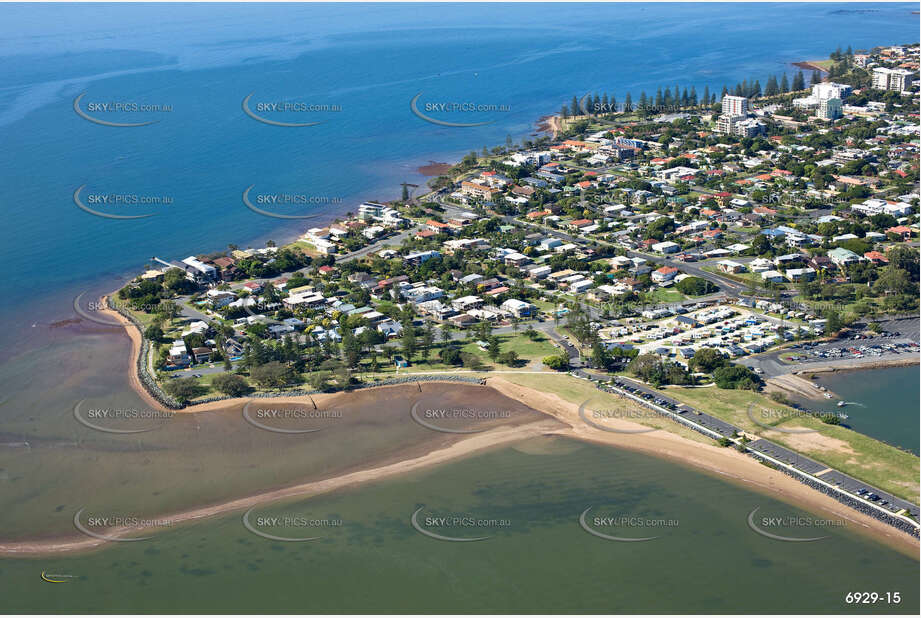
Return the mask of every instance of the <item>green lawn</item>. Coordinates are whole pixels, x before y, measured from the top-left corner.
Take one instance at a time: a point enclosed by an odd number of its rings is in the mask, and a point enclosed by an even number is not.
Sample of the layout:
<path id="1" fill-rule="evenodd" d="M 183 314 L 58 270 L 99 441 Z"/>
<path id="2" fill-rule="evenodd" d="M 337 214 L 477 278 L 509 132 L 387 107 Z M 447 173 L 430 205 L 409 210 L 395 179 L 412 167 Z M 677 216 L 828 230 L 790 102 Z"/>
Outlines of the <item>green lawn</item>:
<path id="1" fill-rule="evenodd" d="M 712 388 L 695 388 L 669 387 L 666 393 L 690 405 L 740 427 L 746 431 L 764 437 L 901 497 L 917 503 L 919 496 L 918 476 L 921 471 L 918 457 L 847 428 L 825 424 L 818 419 L 797 414 L 792 408 L 782 405 L 759 393 Z M 808 428 L 819 430 L 812 434 L 792 434 L 769 431 L 749 418 L 747 411 L 750 404 L 754 404 L 753 415 L 761 423 L 789 428 Z M 778 411 L 776 421 L 766 422 L 759 409 Z"/>
<path id="2" fill-rule="evenodd" d="M 680 292 L 672 287 L 665 288 L 657 287 L 651 295 L 651 301 L 658 303 L 666 303 L 679 302 L 685 300 L 686 297 Z"/>

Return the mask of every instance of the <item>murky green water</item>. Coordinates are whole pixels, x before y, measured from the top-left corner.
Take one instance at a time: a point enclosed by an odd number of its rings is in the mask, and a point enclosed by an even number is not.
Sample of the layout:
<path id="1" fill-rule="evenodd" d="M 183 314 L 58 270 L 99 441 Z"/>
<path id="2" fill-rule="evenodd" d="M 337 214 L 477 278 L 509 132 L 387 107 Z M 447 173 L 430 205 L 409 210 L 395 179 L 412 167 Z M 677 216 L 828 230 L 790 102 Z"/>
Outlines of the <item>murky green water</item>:
<path id="1" fill-rule="evenodd" d="M 0 595 L 4 611 L 143 612 L 599 612 L 918 613 L 918 563 L 844 527 L 816 521 L 816 517 L 735 485 L 649 457 L 560 438 L 539 438 L 420 472 L 316 498 L 254 509 L 248 520 L 255 531 L 290 538 L 320 537 L 304 543 L 267 540 L 245 529 L 239 514 L 174 529 L 142 542 L 112 544 L 97 552 L 71 557 L 0 560 Z M 847 605 L 844 596 L 850 591 L 900 592 L 901 604 Z M 754 533 L 746 520 L 756 506 L 755 525 L 775 535 L 796 538 L 828 537 L 812 542 L 783 542 Z M 490 537 L 473 543 L 437 540 L 412 527 L 411 516 L 419 509 L 416 523 L 425 532 L 456 538 Z M 621 539 L 657 537 L 647 541 L 614 541 L 583 530 L 578 518 L 590 507 L 585 524 L 594 531 Z M 41 572 L 75 576 L 66 583 L 50 584 L 40 580 Z M 789 520 L 775 526 L 775 516 Z"/>

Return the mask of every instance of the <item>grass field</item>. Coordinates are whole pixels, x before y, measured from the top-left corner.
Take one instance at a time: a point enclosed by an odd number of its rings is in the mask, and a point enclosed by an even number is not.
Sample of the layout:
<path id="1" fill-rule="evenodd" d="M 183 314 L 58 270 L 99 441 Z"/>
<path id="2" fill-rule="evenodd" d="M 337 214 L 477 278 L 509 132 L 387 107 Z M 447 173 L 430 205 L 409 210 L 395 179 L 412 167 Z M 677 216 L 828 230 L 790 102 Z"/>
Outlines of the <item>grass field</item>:
<path id="1" fill-rule="evenodd" d="M 791 408 L 780 404 L 761 394 L 748 391 L 726 390 L 714 387 L 693 389 L 677 387 L 665 389 L 669 395 L 744 429 L 748 432 L 764 437 L 880 488 L 916 503 L 919 499 L 918 477 L 921 470 L 918 457 L 842 426 L 827 425 L 818 419 L 798 414 Z M 755 423 L 748 415 L 749 405 L 753 405 L 753 415 L 760 423 L 791 428 L 806 428 L 818 430 L 813 433 L 791 434 L 771 431 Z M 780 415 L 773 422 L 765 422 L 758 409 L 777 411 Z"/>
<path id="2" fill-rule="evenodd" d="M 619 410 L 629 408 L 643 412 L 645 409 L 624 399 L 599 390 L 591 382 L 577 378 L 564 373 L 530 374 L 501 374 L 502 379 L 523 386 L 547 393 L 552 393 L 569 402 L 579 405 L 588 400 L 587 406 L 593 409 Z M 699 443 L 714 444 L 713 440 L 668 419 L 651 413 L 631 416 L 629 420 L 676 434 Z"/>

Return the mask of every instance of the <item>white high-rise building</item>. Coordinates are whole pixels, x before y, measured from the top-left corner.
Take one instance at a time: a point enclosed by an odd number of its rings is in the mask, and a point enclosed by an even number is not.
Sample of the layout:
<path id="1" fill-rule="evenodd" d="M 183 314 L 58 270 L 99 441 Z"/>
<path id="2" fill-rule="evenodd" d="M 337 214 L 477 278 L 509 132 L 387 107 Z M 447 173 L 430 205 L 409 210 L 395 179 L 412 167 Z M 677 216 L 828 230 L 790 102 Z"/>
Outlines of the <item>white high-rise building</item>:
<path id="1" fill-rule="evenodd" d="M 834 120 L 842 116 L 842 101 L 838 98 L 829 98 L 820 101 L 816 115 L 818 118 L 822 118 L 828 120 Z"/>
<path id="2" fill-rule="evenodd" d="M 742 116 L 747 115 L 750 111 L 749 99 L 745 97 L 729 95 L 727 95 L 722 98 L 722 114 L 730 116 Z"/>
<path id="3" fill-rule="evenodd" d="M 898 91 L 900 92 L 909 89 L 914 80 L 914 74 L 908 70 L 899 68 L 893 69 L 882 67 L 878 67 L 873 69 L 872 84 L 872 89 Z"/>

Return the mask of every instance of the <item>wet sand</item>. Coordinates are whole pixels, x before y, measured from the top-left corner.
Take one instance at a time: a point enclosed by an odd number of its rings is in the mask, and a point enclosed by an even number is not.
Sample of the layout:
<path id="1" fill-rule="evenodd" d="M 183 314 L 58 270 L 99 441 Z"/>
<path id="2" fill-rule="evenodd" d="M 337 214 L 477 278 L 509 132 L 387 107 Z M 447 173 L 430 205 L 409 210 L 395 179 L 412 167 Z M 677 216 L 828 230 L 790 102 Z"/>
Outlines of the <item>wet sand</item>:
<path id="1" fill-rule="evenodd" d="M 322 480 L 292 486 L 214 505 L 158 516 L 158 520 L 167 520 L 174 525 L 245 510 L 251 507 L 286 499 L 309 497 L 427 467 L 462 457 L 486 449 L 558 431 L 560 424 L 552 420 L 545 420 L 512 427 L 506 426 L 483 432 L 422 456 L 379 467 L 362 470 Z M 11 556 L 43 555 L 84 551 L 99 547 L 110 542 L 102 539 L 81 536 L 55 540 L 0 543 L 0 555 Z M 143 527 L 121 527 L 104 531 L 105 536 L 118 539 L 135 536 L 144 531 Z"/>
<path id="2" fill-rule="evenodd" d="M 578 406 L 554 395 L 514 384 L 499 377 L 488 377 L 487 385 L 503 395 L 556 418 L 567 425 L 568 429 L 552 428 L 540 423 L 539 433 L 553 432 L 579 439 L 621 447 L 691 465 L 699 469 L 711 472 L 803 507 L 846 519 L 886 544 L 904 551 L 908 548 L 916 553 L 919 546 L 918 540 L 900 532 L 880 521 L 857 512 L 777 471 L 771 469 L 746 456 L 731 449 L 691 441 L 666 431 L 632 434 L 606 432 L 590 427 L 579 418 Z M 296 495 L 312 495 L 358 482 L 395 474 L 407 466 L 411 469 L 470 453 L 490 445 L 504 443 L 534 434 L 524 429 L 510 428 L 499 434 L 498 429 L 481 433 L 421 457 L 304 485 L 299 485 L 181 514 L 183 521 L 236 510 L 249 505 Z M 360 396 L 393 388 L 407 388 L 401 385 L 347 393 L 271 399 L 272 404 L 289 403 L 325 407 L 334 405 L 339 398 Z M 35 553 L 66 551 L 97 546 L 95 539 L 49 543 L 0 545 L 0 554 L 22 547 Z M 129 367 L 133 387 L 143 392 L 134 370 L 134 362 L 141 338 L 136 328 L 121 317 L 132 340 L 132 362 Z M 222 409 L 245 400 L 239 399 L 200 404 L 186 408 L 181 412 L 192 413 Z M 605 423 L 615 428 L 641 430 L 644 426 L 621 419 L 606 419 Z"/>
<path id="3" fill-rule="evenodd" d="M 767 467 L 753 459 L 732 449 L 689 441 L 675 434 L 663 431 L 634 434 L 604 432 L 591 427 L 580 419 L 577 405 L 566 401 L 558 396 L 517 385 L 497 377 L 487 379 L 487 384 L 511 398 L 521 401 L 529 406 L 554 416 L 570 425 L 571 429 L 559 433 L 579 439 L 620 447 L 690 465 L 701 470 L 717 474 L 750 489 L 755 489 L 799 507 L 845 519 L 858 529 L 869 534 L 877 540 L 917 558 L 919 546 L 918 540 L 876 519 L 858 512 L 776 470 Z M 622 419 L 604 419 L 604 424 L 616 429 L 633 430 L 646 428 L 641 425 Z"/>
<path id="4" fill-rule="evenodd" d="M 418 167 L 417 170 L 421 175 L 426 176 L 433 177 L 447 174 L 452 169 L 453 165 L 449 163 L 443 162 L 429 161 L 428 164 Z"/>

